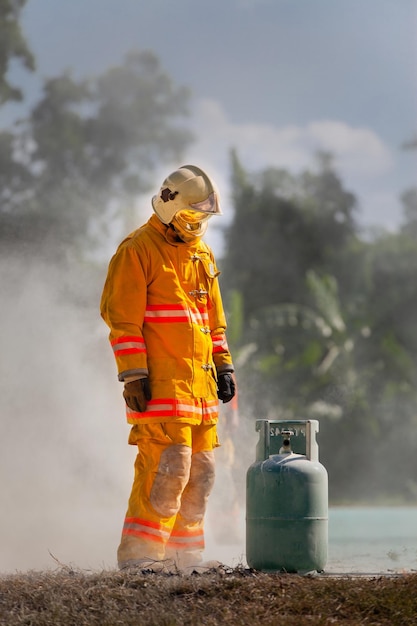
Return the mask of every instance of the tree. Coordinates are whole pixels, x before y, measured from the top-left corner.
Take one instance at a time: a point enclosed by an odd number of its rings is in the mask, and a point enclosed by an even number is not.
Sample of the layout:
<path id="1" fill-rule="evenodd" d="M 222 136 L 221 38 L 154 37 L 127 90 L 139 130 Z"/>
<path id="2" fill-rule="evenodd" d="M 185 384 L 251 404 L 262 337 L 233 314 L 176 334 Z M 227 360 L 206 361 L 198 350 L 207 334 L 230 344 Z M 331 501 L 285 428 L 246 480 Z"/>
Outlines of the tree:
<path id="1" fill-rule="evenodd" d="M 417 187 L 415 188 L 411 188 L 405 191 L 401 196 L 401 200 L 403 207 L 404 218 L 405 218 L 402 228 L 403 233 L 413 237 L 417 237 Z"/>
<path id="2" fill-rule="evenodd" d="M 272 419 L 319 418 L 322 425 L 320 435 L 321 457 L 330 474 L 330 498 L 353 500 L 382 497 L 394 499 L 415 497 L 417 493 L 415 450 L 417 443 L 417 334 L 415 329 L 417 254 L 415 236 L 410 228 L 400 234 L 384 234 L 372 241 L 362 241 L 357 231 L 353 215 L 355 200 L 326 161 L 316 174 L 307 171 L 297 178 L 284 171 L 269 169 L 255 176 L 248 176 L 235 155 L 233 176 L 235 209 L 234 220 L 228 232 L 223 280 L 231 297 L 229 307 L 233 314 L 239 301 L 238 313 L 229 320 L 232 336 L 239 335 L 234 351 L 240 388 L 240 403 L 246 415 Z M 392 472 L 388 460 L 398 448 L 400 461 Z M 407 195 L 410 204 L 409 219 L 413 219 L 414 195 Z M 233 333 L 234 317 L 239 321 L 239 333 Z"/>
<path id="3" fill-rule="evenodd" d="M 126 222 L 132 222 L 129 212 L 136 197 L 150 188 L 153 172 L 160 163 L 169 161 L 179 155 L 192 136 L 180 122 L 187 114 L 188 91 L 181 87 L 176 87 L 161 68 L 155 54 L 148 52 L 136 52 L 127 55 L 122 66 L 111 68 L 96 79 L 75 81 L 69 73 L 46 81 L 42 99 L 36 104 L 28 118 L 15 134 L 4 134 L 0 139 L 5 147 L 5 168 L 0 174 L 0 183 L 6 190 L 0 212 L 7 215 L 7 221 L 31 224 L 30 241 L 39 240 L 58 255 L 70 249 L 92 247 L 92 225 L 97 229 L 103 218 L 112 219 L 116 213 L 123 214 Z"/>
<path id="4" fill-rule="evenodd" d="M 338 176 L 329 168 L 328 161 L 321 162 L 318 173 L 305 172 L 300 176 L 293 176 L 288 172 L 269 168 L 260 174 L 249 177 L 239 162 L 236 154 L 232 152 L 232 179 L 235 208 L 234 218 L 226 233 L 226 248 L 225 267 L 232 267 L 233 271 L 224 276 L 224 282 L 227 289 L 241 291 L 244 305 L 244 312 L 246 323 L 254 311 L 269 305 L 286 302 L 309 303 L 304 281 L 308 269 L 313 268 L 326 272 L 337 269 L 336 275 L 345 271 L 341 258 L 355 238 L 356 226 L 353 215 L 356 200 L 352 194 L 344 190 Z"/>
<path id="5" fill-rule="evenodd" d="M 404 222 L 402 229 L 403 232 L 414 237 L 417 237 L 417 187 L 410 187 L 412 188 L 405 190 L 401 196 L 401 201 L 403 206 Z M 403 144 L 403 150 L 411 150 L 415 151 L 417 148 L 417 137 L 416 137 Z"/>
<path id="6" fill-rule="evenodd" d="M 7 76 L 11 63 L 15 60 L 20 60 L 28 71 L 33 71 L 35 68 L 35 61 L 31 52 L 28 47 L 20 27 L 19 20 L 21 12 L 27 0 L 0 0 L 0 106 L 9 101 L 18 101 L 22 100 L 23 96 L 21 89 L 11 84 L 8 79 Z"/>

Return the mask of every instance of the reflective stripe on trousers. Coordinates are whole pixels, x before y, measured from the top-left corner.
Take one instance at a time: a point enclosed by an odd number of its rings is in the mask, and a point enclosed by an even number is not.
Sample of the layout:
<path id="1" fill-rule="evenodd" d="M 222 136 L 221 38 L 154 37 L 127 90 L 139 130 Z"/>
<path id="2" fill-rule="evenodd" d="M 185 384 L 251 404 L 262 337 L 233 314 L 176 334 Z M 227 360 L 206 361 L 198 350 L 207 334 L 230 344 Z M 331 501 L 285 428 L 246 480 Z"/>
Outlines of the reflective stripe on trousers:
<path id="1" fill-rule="evenodd" d="M 160 560 L 167 557 L 176 559 L 180 565 L 199 562 L 204 546 L 204 516 L 208 497 L 214 482 L 214 448 L 218 445 L 216 425 L 194 425 L 169 423 L 134 425 L 128 442 L 137 444 L 139 450 L 135 464 L 135 475 L 118 553 L 119 565 L 131 560 L 145 558 Z"/>

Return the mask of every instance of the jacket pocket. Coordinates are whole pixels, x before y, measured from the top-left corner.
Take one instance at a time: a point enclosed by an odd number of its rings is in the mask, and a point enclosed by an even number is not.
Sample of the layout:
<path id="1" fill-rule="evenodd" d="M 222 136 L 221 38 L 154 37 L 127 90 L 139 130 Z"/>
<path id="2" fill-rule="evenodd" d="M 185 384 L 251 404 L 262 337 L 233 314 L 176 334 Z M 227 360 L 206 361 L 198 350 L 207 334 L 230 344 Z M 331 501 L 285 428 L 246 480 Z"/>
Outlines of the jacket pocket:
<path id="1" fill-rule="evenodd" d="M 212 279 L 217 278 L 220 274 L 220 272 L 217 267 L 213 260 L 208 256 L 202 256 L 200 260 L 201 260 L 201 264 L 204 270 L 204 272 L 207 278 Z"/>

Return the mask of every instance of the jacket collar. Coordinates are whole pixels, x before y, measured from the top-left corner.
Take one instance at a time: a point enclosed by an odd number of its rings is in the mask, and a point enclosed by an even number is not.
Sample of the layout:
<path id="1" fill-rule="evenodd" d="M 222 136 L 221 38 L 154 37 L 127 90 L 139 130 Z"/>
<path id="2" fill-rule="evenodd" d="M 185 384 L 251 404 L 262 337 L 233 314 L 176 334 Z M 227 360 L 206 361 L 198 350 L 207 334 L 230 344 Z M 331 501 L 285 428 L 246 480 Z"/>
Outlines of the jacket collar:
<path id="1" fill-rule="evenodd" d="M 161 222 L 159 218 L 155 214 L 150 217 L 148 224 L 159 232 L 165 239 L 170 245 L 177 246 L 186 247 L 190 249 L 201 249 L 202 240 L 200 239 L 195 242 L 189 243 L 184 242 L 178 238 L 178 236 L 175 232 L 170 226 L 165 224 Z"/>

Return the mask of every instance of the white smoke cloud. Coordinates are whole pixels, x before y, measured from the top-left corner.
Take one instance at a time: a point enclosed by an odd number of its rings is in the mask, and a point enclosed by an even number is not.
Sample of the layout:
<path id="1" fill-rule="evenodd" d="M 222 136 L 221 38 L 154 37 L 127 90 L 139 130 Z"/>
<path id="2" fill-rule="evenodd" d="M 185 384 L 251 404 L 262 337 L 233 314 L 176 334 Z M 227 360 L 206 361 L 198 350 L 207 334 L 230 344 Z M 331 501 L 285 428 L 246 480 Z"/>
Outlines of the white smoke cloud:
<path id="1" fill-rule="evenodd" d="M 66 564 L 73 563 L 86 568 L 100 563 L 115 566 L 115 550 L 127 501 L 131 471 L 118 384 L 108 350 L 105 329 L 100 327 L 98 317 L 68 302 L 62 292 L 63 277 L 47 264 L 32 260 L 3 259 L 0 274 L 2 313 L 2 358 L 0 366 L 0 407 L 1 423 L 0 454 L 2 505 L 0 524 L 0 567 L 2 571 L 48 568 L 55 565 L 49 551 Z"/>

